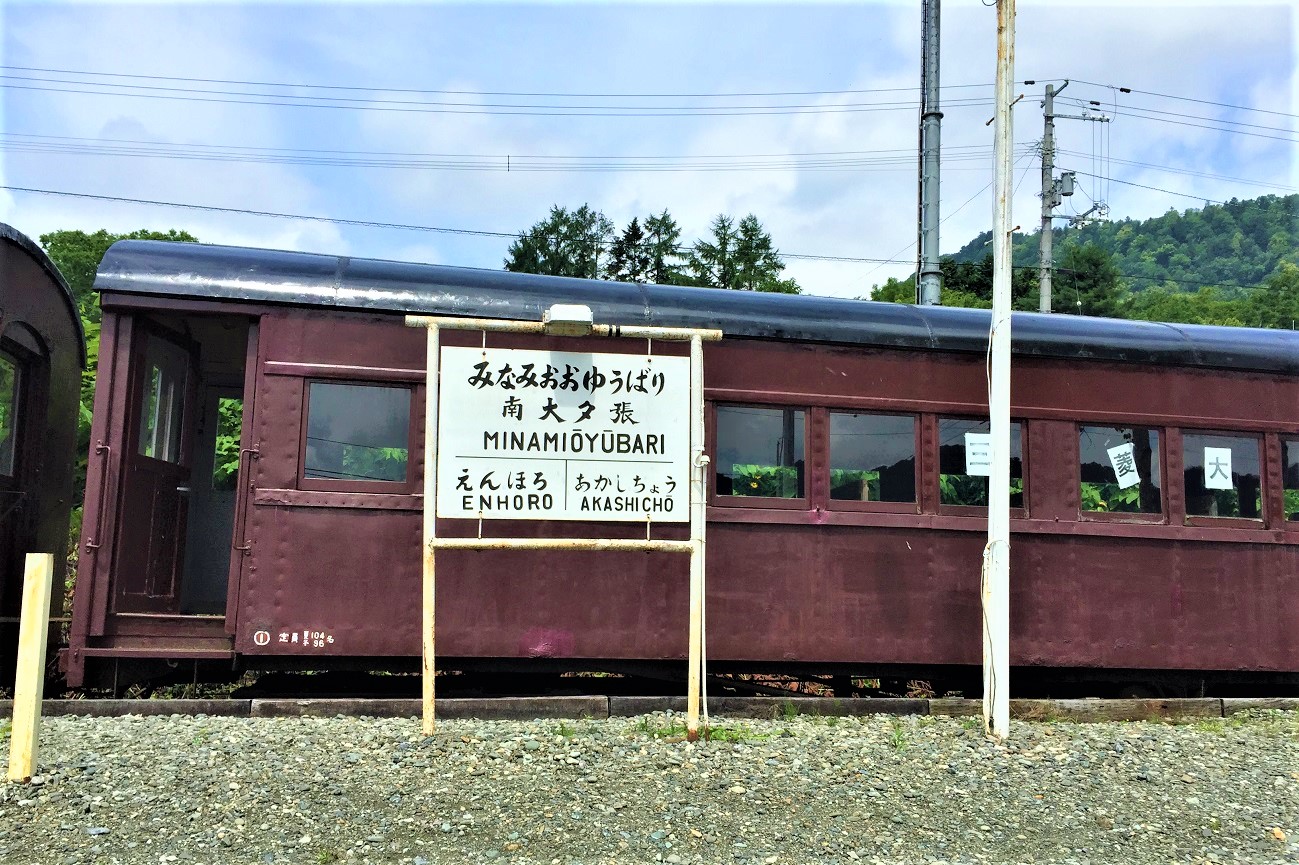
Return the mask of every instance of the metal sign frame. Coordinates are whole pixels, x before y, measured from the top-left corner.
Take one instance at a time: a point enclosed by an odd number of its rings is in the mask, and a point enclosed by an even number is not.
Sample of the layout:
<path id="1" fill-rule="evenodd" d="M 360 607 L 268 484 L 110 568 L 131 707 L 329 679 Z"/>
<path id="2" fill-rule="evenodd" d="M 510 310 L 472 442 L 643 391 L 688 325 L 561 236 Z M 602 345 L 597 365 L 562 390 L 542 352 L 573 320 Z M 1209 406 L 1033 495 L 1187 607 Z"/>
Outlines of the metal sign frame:
<path id="1" fill-rule="evenodd" d="M 720 341 L 723 332 L 716 329 L 677 328 L 592 324 L 571 328 L 564 323 L 407 315 L 405 325 L 427 329 L 424 458 L 422 572 L 422 733 L 430 736 L 435 730 L 435 652 L 436 550 L 494 550 L 641 551 L 688 553 L 690 558 L 688 673 L 687 678 L 687 739 L 698 739 L 704 659 L 703 638 L 706 484 L 705 472 L 710 459 L 704 452 L 703 341 Z M 590 336 L 690 342 L 690 540 L 653 540 L 641 539 L 503 538 L 438 538 L 436 531 L 438 412 L 440 393 L 440 330 L 453 330 L 571 336 Z"/>

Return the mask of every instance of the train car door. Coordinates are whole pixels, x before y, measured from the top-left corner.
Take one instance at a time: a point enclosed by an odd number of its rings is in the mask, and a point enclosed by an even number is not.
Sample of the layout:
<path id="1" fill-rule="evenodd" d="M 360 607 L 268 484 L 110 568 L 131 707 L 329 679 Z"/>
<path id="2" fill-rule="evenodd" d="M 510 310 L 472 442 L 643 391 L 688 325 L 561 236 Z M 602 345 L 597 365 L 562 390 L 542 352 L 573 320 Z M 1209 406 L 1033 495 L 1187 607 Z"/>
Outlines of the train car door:
<path id="1" fill-rule="evenodd" d="M 179 338 L 148 328 L 141 333 L 135 347 L 120 501 L 121 515 L 114 566 L 115 586 L 113 609 L 117 613 L 178 612 L 191 487 L 189 443 L 193 417 L 194 365 L 192 348 Z"/>

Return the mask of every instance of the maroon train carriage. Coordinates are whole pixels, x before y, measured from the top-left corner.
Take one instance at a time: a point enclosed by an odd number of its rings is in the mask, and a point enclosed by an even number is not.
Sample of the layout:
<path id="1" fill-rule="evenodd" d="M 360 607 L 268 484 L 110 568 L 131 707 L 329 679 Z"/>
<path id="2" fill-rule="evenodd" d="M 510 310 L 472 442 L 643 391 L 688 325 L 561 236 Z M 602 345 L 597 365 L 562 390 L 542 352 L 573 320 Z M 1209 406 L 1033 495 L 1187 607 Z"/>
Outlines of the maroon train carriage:
<path id="1" fill-rule="evenodd" d="M 967 472 L 966 434 L 985 430 L 987 312 L 689 288 L 634 285 L 238 248 L 125 241 L 110 249 L 97 276 L 104 313 L 95 424 L 71 645 L 61 659 L 70 685 L 119 684 L 171 670 L 186 679 L 247 669 L 414 668 L 418 657 L 425 333 L 403 326 L 403 313 L 537 320 L 552 303 L 587 304 L 601 323 L 722 328 L 725 340 L 705 347 L 708 452 L 707 647 L 711 669 L 924 679 L 977 694 L 980 657 L 979 567 L 986 534 L 986 479 Z M 1015 689 L 1154 687 L 1168 694 L 1299 682 L 1299 333 L 1020 314 L 1015 317 L 1011 645 Z M 681 670 L 686 648 L 687 562 L 666 553 L 454 552 L 438 554 L 438 664 L 446 669 Z M 643 525 L 506 521 L 486 524 L 496 536 L 643 536 Z M 644 342 L 486 335 L 487 346 L 644 353 Z M 439 519 L 440 535 L 473 535 L 476 521 Z M 482 334 L 444 332 L 444 344 L 480 346 Z M 683 525 L 658 536 L 685 538 Z"/>
<path id="2" fill-rule="evenodd" d="M 5 224 L 0 224 L 0 682 L 11 684 L 13 680 L 25 557 L 28 552 L 54 553 L 57 564 L 65 559 L 73 494 L 80 382 L 86 358 L 80 313 L 68 287 L 50 259 L 31 239 Z M 52 616 L 59 616 L 63 599 L 61 580 L 52 595 Z"/>

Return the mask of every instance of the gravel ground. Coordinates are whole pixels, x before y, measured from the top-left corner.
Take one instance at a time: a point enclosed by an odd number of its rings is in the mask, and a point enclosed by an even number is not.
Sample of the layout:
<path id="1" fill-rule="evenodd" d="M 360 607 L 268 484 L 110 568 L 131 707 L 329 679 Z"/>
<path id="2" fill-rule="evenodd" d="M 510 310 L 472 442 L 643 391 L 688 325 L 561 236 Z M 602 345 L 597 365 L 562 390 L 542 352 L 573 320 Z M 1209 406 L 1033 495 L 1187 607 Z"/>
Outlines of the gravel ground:
<path id="1" fill-rule="evenodd" d="M 433 738 L 421 739 L 417 721 L 354 718 L 248 719 L 200 717 L 49 718 L 43 725 L 41 777 L 0 788 L 0 862 L 11 863 L 538 863 L 675 862 L 686 863 L 1049 862 L 1064 863 L 1299 862 L 1299 713 L 1260 712 L 1192 724 L 1015 722 L 1005 747 L 984 738 L 974 719 L 926 717 L 794 718 L 766 721 L 720 721 L 714 740 L 690 745 L 679 738 L 681 715 L 594 721 L 446 721 Z"/>

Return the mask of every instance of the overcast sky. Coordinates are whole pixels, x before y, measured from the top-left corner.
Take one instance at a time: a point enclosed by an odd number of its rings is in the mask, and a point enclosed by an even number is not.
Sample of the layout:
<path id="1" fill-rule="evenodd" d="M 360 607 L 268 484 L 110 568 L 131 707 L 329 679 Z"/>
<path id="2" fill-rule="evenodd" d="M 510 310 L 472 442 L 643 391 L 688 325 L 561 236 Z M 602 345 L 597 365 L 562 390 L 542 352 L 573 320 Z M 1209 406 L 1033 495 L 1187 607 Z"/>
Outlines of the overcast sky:
<path id="1" fill-rule="evenodd" d="M 622 226 L 632 217 L 669 209 L 692 241 L 717 213 L 758 215 L 783 253 L 871 259 L 849 263 L 788 258 L 788 270 L 809 293 L 854 297 L 915 266 L 920 2 L 846 4 L 320 4 L 2 4 L 2 184 L 83 194 L 514 234 L 543 217 L 551 205 L 591 204 Z M 1039 166 L 1032 148 L 1042 135 L 1041 93 L 1047 80 L 1071 78 L 1056 111 L 1079 116 L 1091 99 L 1110 121 L 1058 120 L 1059 164 L 1078 171 L 1078 192 L 1060 212 L 1080 212 L 1103 200 L 1113 219 L 1146 217 L 1214 201 L 1297 191 L 1297 3 L 1067 3 L 1020 0 L 1015 73 L 1017 84 L 1014 222 L 1031 231 L 1038 223 Z M 0 219 L 33 236 L 56 229 L 184 228 L 205 241 L 499 269 L 508 238 L 302 221 L 0 190 Z M 995 64 L 995 9 L 976 0 L 945 0 L 942 12 L 942 250 L 953 253 L 991 223 L 991 101 Z"/>

